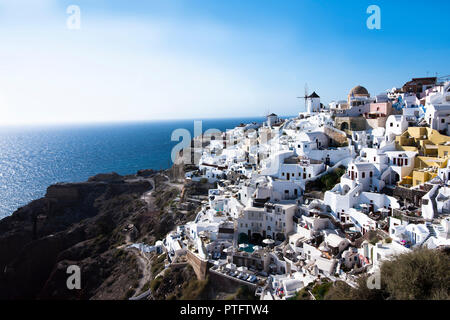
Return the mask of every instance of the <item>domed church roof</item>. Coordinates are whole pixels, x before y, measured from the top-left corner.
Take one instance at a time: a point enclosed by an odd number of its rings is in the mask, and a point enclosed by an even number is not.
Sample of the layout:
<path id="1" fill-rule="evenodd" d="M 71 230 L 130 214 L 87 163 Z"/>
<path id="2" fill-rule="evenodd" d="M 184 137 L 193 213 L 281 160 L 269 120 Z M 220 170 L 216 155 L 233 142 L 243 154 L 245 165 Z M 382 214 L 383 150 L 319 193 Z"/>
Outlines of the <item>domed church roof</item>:
<path id="1" fill-rule="evenodd" d="M 367 89 L 362 86 L 358 85 L 351 89 L 350 93 L 349 91 L 349 96 L 354 95 L 369 95 L 369 93 Z"/>

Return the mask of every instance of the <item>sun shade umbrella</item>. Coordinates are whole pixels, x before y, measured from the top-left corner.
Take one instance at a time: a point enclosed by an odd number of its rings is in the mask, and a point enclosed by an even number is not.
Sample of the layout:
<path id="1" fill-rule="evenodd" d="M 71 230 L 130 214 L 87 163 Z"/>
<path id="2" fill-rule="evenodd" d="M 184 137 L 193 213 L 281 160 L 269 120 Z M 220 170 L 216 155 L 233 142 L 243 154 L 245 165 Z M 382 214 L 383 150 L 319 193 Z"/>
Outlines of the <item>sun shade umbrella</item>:
<path id="1" fill-rule="evenodd" d="M 265 239 L 264 238 L 263 243 L 268 245 L 273 244 L 274 244 L 275 241 L 272 239 Z"/>

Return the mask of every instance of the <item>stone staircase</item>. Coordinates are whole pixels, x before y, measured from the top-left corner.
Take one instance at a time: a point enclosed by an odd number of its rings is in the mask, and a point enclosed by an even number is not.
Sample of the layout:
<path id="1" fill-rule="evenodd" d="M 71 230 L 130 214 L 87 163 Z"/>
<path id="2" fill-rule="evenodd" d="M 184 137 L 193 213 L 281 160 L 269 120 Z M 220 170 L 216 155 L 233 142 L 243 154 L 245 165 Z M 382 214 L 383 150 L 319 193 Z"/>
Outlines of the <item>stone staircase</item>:
<path id="1" fill-rule="evenodd" d="M 426 222 L 426 224 L 425 224 L 428 230 L 429 230 L 429 234 L 426 239 L 422 242 L 422 246 L 428 241 L 430 237 L 436 236 L 436 232 L 434 228 L 430 222 Z"/>

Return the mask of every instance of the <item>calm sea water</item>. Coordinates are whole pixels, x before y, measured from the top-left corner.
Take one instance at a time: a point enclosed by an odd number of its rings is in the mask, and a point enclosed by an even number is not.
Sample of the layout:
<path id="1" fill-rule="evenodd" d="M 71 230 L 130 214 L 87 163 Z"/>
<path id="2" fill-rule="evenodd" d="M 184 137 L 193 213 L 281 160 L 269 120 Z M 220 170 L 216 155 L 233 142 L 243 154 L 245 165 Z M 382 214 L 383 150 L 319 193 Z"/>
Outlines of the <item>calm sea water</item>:
<path id="1" fill-rule="evenodd" d="M 44 127 L 0 128 L 0 219 L 10 214 L 18 208 L 44 195 L 48 186 L 58 182 L 77 182 L 84 181 L 95 174 L 115 171 L 120 174 L 132 174 L 141 169 L 165 169 L 171 165 L 170 158 L 171 150 L 179 141 L 171 142 L 171 133 L 178 128 L 188 129 L 193 135 L 194 127 L 194 120 L 180 120 L 178 121 L 168 121 L 116 124 L 74 125 L 64 127 L 58 126 Z M 239 119 L 210 119 L 202 121 L 203 132 L 208 129 L 213 128 L 221 130 L 231 129 L 243 122 L 263 122 L 264 118 L 241 118 Z"/>

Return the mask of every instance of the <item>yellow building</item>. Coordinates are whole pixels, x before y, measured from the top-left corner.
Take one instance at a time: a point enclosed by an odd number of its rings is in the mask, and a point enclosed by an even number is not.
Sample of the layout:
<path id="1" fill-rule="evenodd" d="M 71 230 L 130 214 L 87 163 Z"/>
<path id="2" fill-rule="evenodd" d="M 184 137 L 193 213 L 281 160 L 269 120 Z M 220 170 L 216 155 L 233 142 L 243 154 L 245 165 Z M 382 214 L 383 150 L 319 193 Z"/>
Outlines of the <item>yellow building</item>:
<path id="1" fill-rule="evenodd" d="M 420 155 L 415 158 L 415 166 L 411 176 L 406 177 L 398 184 L 416 186 L 424 183 L 432 179 L 437 176 L 438 169 L 446 167 L 450 150 L 450 137 L 441 134 L 436 130 L 424 127 L 410 127 L 401 135 L 396 137 L 396 149 L 406 151 L 416 151 Z"/>

